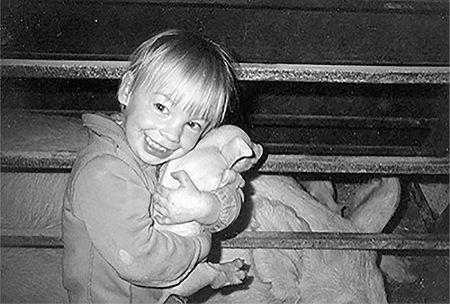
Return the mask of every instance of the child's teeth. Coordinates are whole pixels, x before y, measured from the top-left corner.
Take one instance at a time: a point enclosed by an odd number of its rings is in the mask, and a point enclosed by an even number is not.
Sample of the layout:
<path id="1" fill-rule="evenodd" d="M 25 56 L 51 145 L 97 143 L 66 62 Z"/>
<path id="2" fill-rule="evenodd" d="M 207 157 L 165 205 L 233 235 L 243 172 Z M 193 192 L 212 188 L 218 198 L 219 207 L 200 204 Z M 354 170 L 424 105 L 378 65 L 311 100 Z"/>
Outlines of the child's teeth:
<path id="1" fill-rule="evenodd" d="M 145 137 L 147 143 L 150 147 L 159 151 L 164 152 L 167 150 L 165 149 L 151 140 L 149 137 Z"/>

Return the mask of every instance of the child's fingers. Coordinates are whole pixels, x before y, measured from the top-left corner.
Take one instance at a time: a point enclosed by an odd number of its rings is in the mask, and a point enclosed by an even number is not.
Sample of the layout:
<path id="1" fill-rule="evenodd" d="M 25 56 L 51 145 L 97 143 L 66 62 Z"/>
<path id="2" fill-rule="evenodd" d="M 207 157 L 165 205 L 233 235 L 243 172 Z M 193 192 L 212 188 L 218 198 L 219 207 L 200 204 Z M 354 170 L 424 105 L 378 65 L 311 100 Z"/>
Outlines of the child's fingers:
<path id="1" fill-rule="evenodd" d="M 164 225 L 169 225 L 171 224 L 171 220 L 170 219 L 166 217 L 162 217 L 158 215 L 155 215 L 154 218 L 159 224 Z"/>
<path id="2" fill-rule="evenodd" d="M 158 184 L 156 186 L 156 190 L 154 196 L 154 197 L 158 202 L 162 200 L 161 198 L 167 198 L 170 194 L 172 190 L 172 189 L 162 186 L 164 185 Z"/>
<path id="3" fill-rule="evenodd" d="M 160 215 L 156 215 L 152 218 L 160 224 L 165 224 L 163 223 L 163 219 Z"/>
<path id="4" fill-rule="evenodd" d="M 163 216 L 158 214 L 153 217 L 159 224 L 166 225 L 174 224 L 172 220 L 169 217 L 165 216 Z"/>
<path id="5" fill-rule="evenodd" d="M 154 208 L 154 213 L 153 218 L 160 224 L 172 224 L 172 220 L 171 219 L 169 216 L 168 211 L 167 209 L 159 205 L 155 205 Z"/>
<path id="6" fill-rule="evenodd" d="M 153 209 L 155 213 L 156 214 L 165 215 L 166 211 L 166 208 L 164 208 L 159 204 L 155 203 L 153 207 Z"/>
<path id="7" fill-rule="evenodd" d="M 154 208 L 163 208 L 165 209 L 170 208 L 170 202 L 168 198 L 169 197 L 168 193 L 164 193 L 168 196 L 164 196 L 162 195 L 158 192 L 156 192 L 153 197 L 153 202 Z"/>
<path id="8" fill-rule="evenodd" d="M 192 183 L 192 181 L 187 172 L 183 170 L 181 170 L 171 173 L 172 177 L 178 181 L 179 181 L 181 185 L 179 186 L 184 187 L 191 185 Z"/>
<path id="9" fill-rule="evenodd" d="M 246 278 L 248 273 L 246 272 L 248 271 L 242 270 L 241 270 L 236 273 L 238 274 L 236 274 L 239 281 L 239 282 L 236 283 L 242 283 Z"/>
<path id="10" fill-rule="evenodd" d="M 238 269 L 237 274 L 237 276 L 241 283 L 245 280 L 248 274 L 249 269 L 248 265 L 245 264 L 244 260 L 240 259 L 236 259 L 238 260 L 235 260 L 236 264 L 236 268 Z"/>
<path id="11" fill-rule="evenodd" d="M 155 204 L 153 208 L 154 210 L 155 217 L 157 216 L 161 218 L 164 218 L 168 216 L 168 210 L 164 207 L 160 205 L 156 204 Z"/>
<path id="12" fill-rule="evenodd" d="M 234 263 L 236 268 L 240 269 L 241 268 L 244 266 L 244 260 L 239 258 L 236 259 L 232 262 Z"/>
<path id="13" fill-rule="evenodd" d="M 158 222 L 162 223 L 166 223 L 168 218 L 170 214 L 169 215 L 170 202 L 165 198 L 156 193 L 155 193 L 152 207 L 154 215 L 160 217 L 160 219 Z"/>

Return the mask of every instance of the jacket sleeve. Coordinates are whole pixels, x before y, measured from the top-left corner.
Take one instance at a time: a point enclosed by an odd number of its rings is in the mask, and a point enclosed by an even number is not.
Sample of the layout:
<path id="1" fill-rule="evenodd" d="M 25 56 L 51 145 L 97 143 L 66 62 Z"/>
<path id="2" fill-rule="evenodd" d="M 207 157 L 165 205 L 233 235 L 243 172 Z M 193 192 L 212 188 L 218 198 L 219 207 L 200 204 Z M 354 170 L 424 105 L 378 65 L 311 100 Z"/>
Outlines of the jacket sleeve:
<path id="1" fill-rule="evenodd" d="M 205 229 L 213 233 L 218 232 L 226 228 L 236 220 L 240 213 L 242 203 L 244 198 L 244 194 L 242 188 L 245 183 L 241 176 L 239 175 L 237 180 L 233 183 L 230 183 L 224 186 L 217 188 L 211 192 L 218 198 L 220 206 L 220 211 L 218 220 L 214 223 L 210 225 L 205 226 Z"/>
<path id="2" fill-rule="evenodd" d="M 85 223 L 90 238 L 94 246 L 111 266 L 115 269 L 122 278 L 136 285 L 154 287 L 165 287 L 175 285 L 182 281 L 202 259 L 206 257 L 210 248 L 210 233 L 201 234 L 197 237 L 182 237 L 170 232 L 161 232 L 154 228 L 149 212 L 152 195 L 145 185 L 144 181 L 123 161 L 113 156 L 102 156 L 90 161 L 78 174 L 74 186 L 74 208 Z"/>

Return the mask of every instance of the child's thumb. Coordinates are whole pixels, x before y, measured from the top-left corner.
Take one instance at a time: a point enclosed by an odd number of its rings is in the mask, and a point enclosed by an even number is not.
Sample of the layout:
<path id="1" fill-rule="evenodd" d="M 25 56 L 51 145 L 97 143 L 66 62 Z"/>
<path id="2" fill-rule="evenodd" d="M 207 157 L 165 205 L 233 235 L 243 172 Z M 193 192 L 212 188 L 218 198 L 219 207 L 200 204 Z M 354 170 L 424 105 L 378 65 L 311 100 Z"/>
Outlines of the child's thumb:
<path id="1" fill-rule="evenodd" d="M 180 182 L 180 187 L 185 187 L 191 184 L 192 184 L 192 182 L 189 176 L 186 171 L 182 170 L 178 171 L 171 173 L 172 177 L 179 182 Z"/>

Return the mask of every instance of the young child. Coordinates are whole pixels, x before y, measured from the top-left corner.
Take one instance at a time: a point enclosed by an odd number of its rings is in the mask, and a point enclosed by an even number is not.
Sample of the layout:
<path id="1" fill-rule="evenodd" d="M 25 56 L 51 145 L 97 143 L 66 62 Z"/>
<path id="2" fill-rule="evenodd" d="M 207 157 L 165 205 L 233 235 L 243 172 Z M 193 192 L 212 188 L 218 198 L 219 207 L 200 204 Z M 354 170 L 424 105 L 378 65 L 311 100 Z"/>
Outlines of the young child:
<path id="1" fill-rule="evenodd" d="M 168 30 L 157 35 L 142 44 L 131 56 L 128 71 L 124 74 L 118 92 L 118 98 L 123 112 L 113 117 L 89 114 L 83 115 L 83 121 L 89 132 L 89 143 L 79 154 L 74 164 L 64 197 L 63 214 L 63 238 L 64 246 L 63 269 L 63 283 L 68 292 L 70 303 L 156 303 L 161 296 L 163 288 L 176 285 L 186 277 L 198 263 L 205 259 L 210 247 L 210 232 L 218 231 L 229 225 L 238 216 L 242 200 L 243 179 L 237 172 L 231 171 L 234 175 L 226 185 L 212 191 L 199 191 L 183 170 L 173 175 L 182 183 L 178 189 L 166 189 L 156 196 L 156 184 L 159 166 L 171 160 L 181 157 L 191 150 L 203 135 L 221 123 L 234 90 L 234 75 L 233 64 L 229 56 L 219 45 L 191 33 L 175 30 Z M 196 220 L 210 229 L 194 237 L 183 237 L 171 232 L 156 230 L 150 210 L 151 204 L 158 204 L 161 216 L 160 221 L 165 224 L 181 223 Z M 255 160 L 245 164 L 239 171 L 243 171 L 253 164 Z M 195 202 L 196 209 L 189 208 L 189 202 Z"/>

